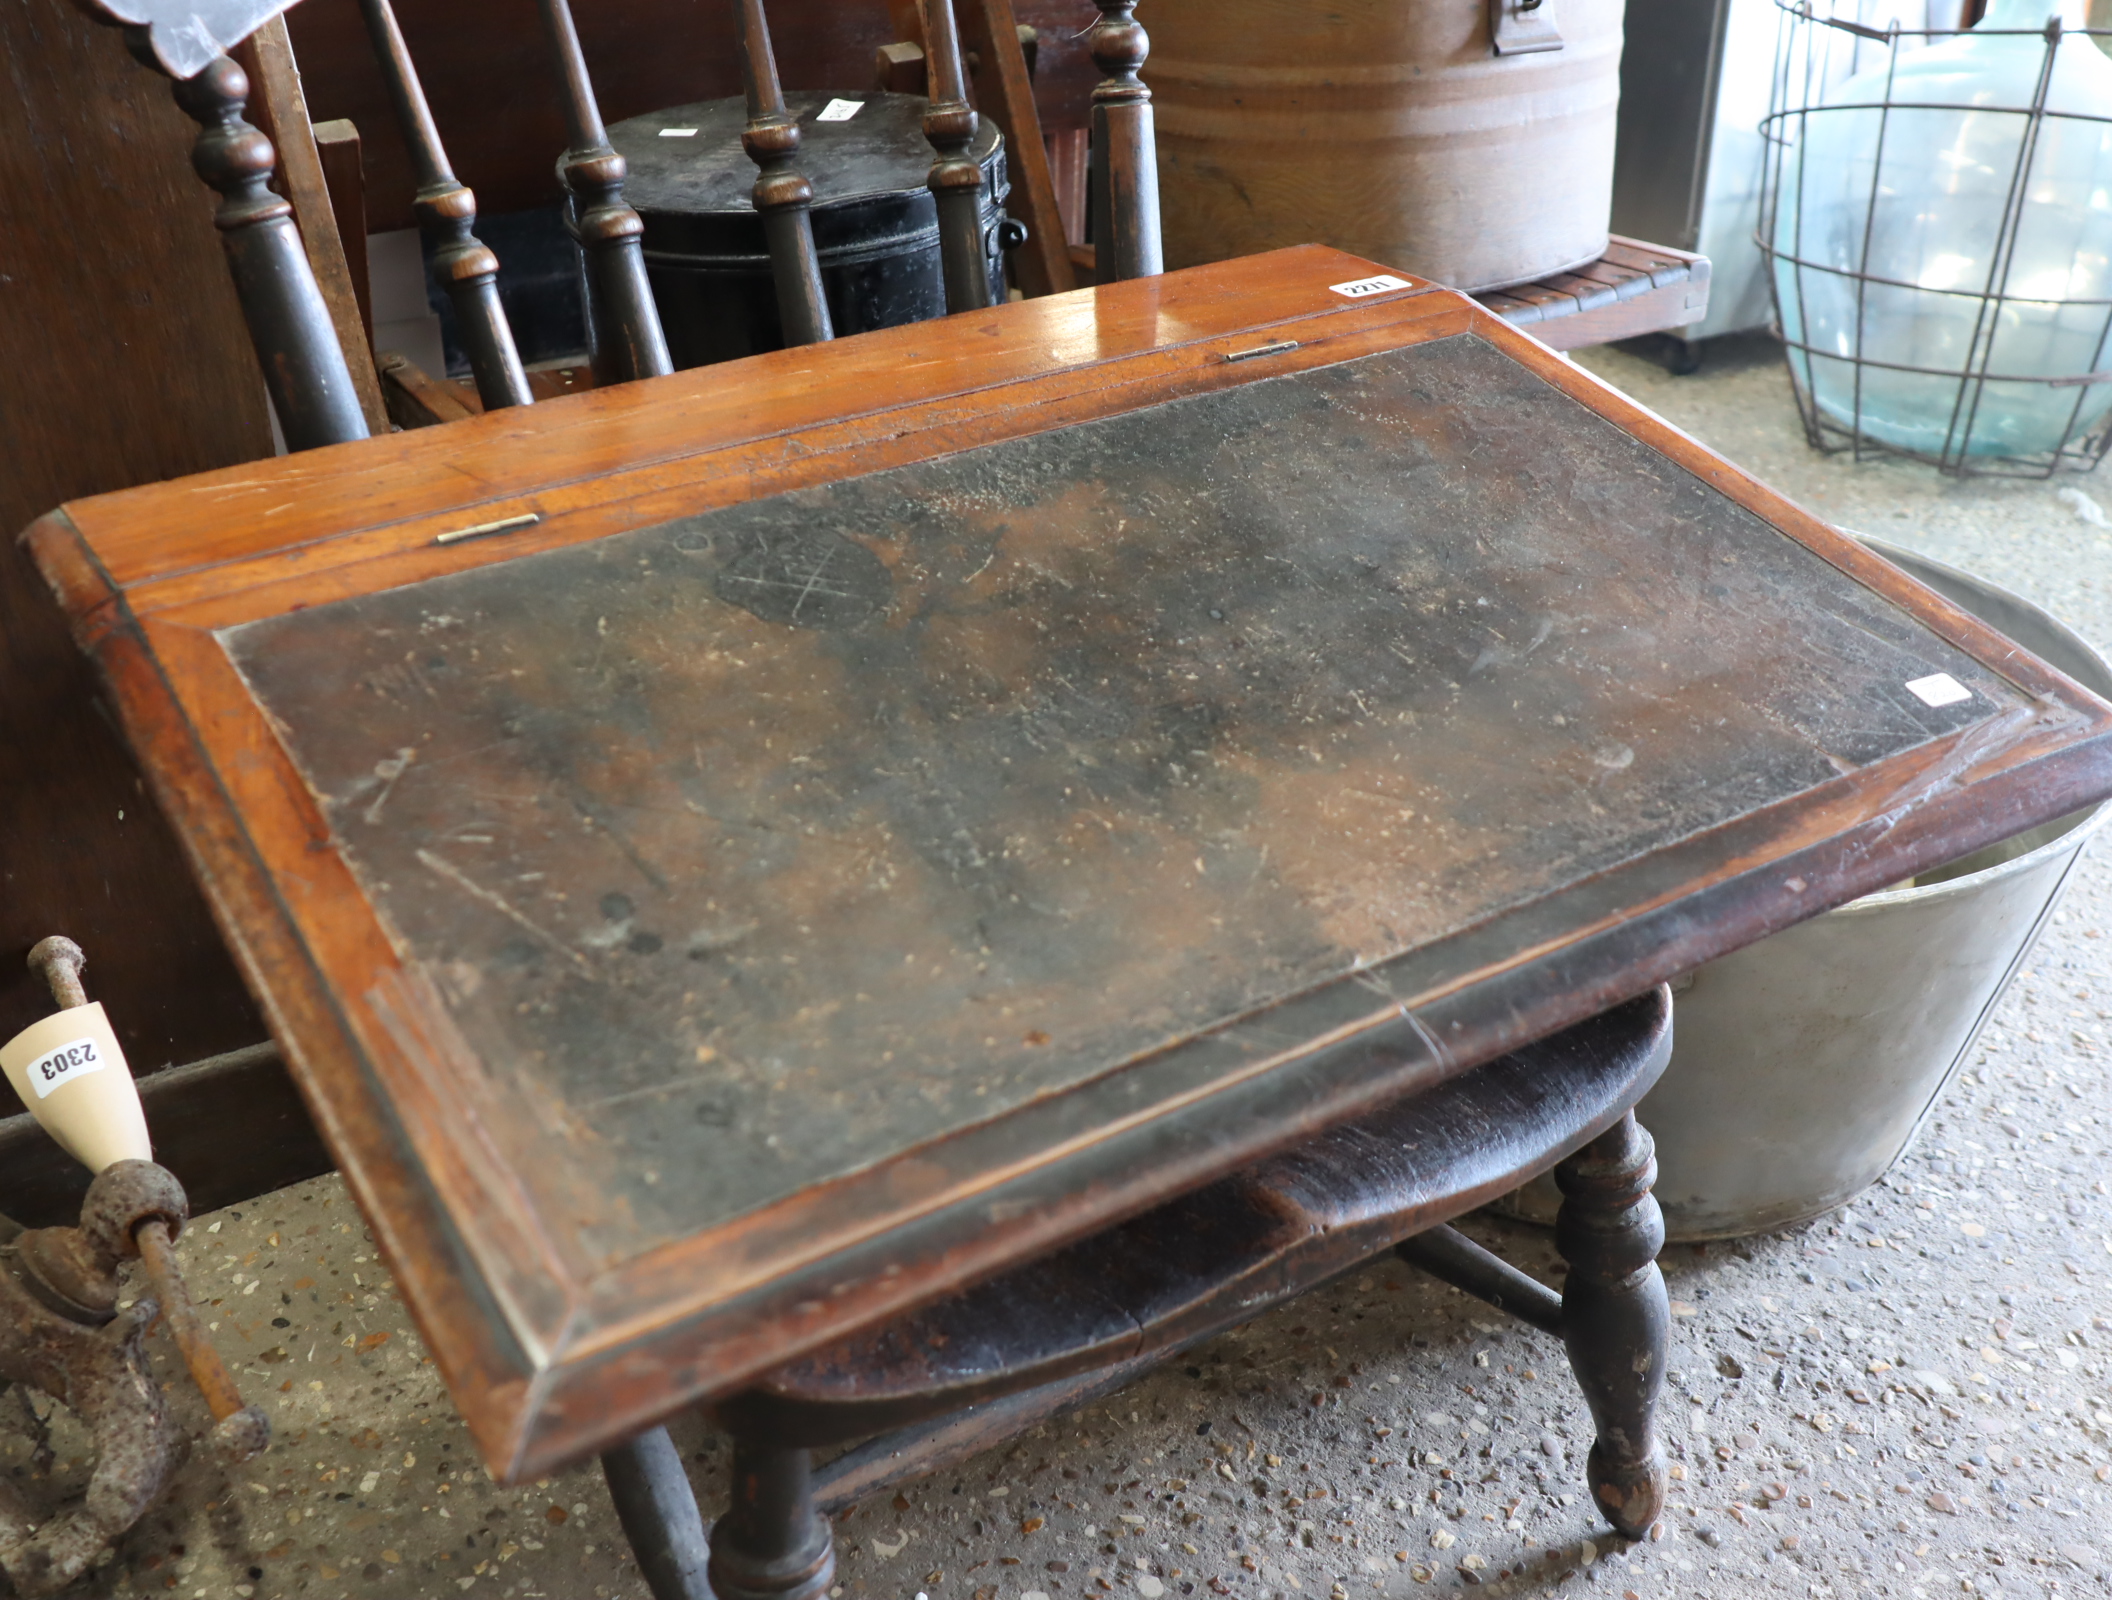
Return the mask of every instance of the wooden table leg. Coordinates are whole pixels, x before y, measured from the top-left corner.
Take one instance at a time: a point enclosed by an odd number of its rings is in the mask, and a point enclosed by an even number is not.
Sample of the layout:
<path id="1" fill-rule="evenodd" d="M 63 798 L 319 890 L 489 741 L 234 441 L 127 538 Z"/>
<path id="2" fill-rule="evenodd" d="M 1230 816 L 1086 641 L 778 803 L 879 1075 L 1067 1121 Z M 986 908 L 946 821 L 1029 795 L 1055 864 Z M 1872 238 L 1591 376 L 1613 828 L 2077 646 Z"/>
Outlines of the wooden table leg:
<path id="1" fill-rule="evenodd" d="M 654 1600 L 714 1600 L 707 1575 L 709 1549 L 700 1511 L 679 1454 L 664 1427 L 653 1427 L 602 1455 L 601 1465 L 623 1530 Z"/>
<path id="2" fill-rule="evenodd" d="M 1656 1258 L 1664 1243 L 1663 1217 L 1650 1191 L 1656 1176 L 1653 1142 L 1629 1112 L 1614 1128 L 1556 1167 L 1556 1180 L 1565 1197 L 1556 1224 L 1557 1247 L 1570 1266 L 1563 1299 L 1562 1330 L 1572 1370 L 1594 1417 L 1597 1434 L 1589 1456 L 1588 1479 L 1599 1508 L 1617 1531 L 1633 1539 L 1644 1536 L 1662 1513 L 1668 1472 L 1655 1429 L 1655 1410 L 1664 1381 L 1669 1325 L 1668 1299 Z"/>
<path id="3" fill-rule="evenodd" d="M 710 1586 L 718 1600 L 821 1600 L 834 1578 L 834 1555 L 830 1525 L 815 1506 L 809 1452 L 766 1444 L 742 1432 L 734 1435 L 731 1506 L 711 1529 Z"/>

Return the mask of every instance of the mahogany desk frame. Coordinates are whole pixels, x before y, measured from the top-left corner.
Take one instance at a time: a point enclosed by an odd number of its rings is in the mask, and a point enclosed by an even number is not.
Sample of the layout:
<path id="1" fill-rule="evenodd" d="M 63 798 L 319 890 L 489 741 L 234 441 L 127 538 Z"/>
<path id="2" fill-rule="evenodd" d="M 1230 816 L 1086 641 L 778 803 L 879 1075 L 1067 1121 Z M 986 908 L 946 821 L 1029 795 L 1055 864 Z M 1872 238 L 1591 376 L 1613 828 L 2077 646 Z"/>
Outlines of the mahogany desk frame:
<path id="1" fill-rule="evenodd" d="M 543 1475 L 827 1341 L 1044 1253 L 1383 1103 L 1570 1024 L 1769 932 L 2112 792 L 2112 708 L 1466 297 L 1423 285 L 1349 301 L 1329 289 L 1380 269 L 1321 247 L 1305 247 L 770 355 L 70 504 L 24 536 L 114 695 L 127 731 L 485 1458 L 506 1481 Z M 583 1280 L 480 1136 L 495 1103 L 462 1098 L 463 1078 L 413 1061 L 358 1007 L 380 979 L 415 981 L 333 845 L 329 826 L 212 629 L 542 551 L 795 486 L 902 463 L 1468 330 L 1897 605 L 2013 687 L 2028 705 L 1859 770 L 1565 892 L 1559 933 L 1521 950 L 1517 931 L 1453 938 L 1452 978 L 1417 1000 L 1411 1018 L 1450 1047 L 1410 1068 L 1306 1047 L 1224 1089 L 1018 1170 L 992 1171 L 975 1156 L 975 1129 L 669 1245 Z M 541 520 L 501 536 L 436 545 L 440 533 L 535 513 Z"/>

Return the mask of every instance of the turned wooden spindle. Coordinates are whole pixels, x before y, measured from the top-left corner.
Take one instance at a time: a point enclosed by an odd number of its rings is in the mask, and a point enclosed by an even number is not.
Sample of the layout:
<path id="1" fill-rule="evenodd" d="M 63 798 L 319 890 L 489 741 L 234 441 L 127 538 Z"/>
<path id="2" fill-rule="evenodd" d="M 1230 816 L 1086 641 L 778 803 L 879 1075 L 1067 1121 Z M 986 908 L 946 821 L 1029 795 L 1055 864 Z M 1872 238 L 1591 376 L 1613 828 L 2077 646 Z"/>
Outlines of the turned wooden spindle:
<path id="1" fill-rule="evenodd" d="M 485 411 L 532 403 L 533 397 L 495 286 L 499 260 L 475 235 L 476 205 L 472 191 L 459 182 L 451 170 L 413 64 L 389 0 L 359 0 L 418 182 L 414 208 L 432 265 L 455 310 L 458 328 Z"/>
<path id="2" fill-rule="evenodd" d="M 1606 1133 L 1556 1167 L 1555 1178 L 1564 1198 L 1556 1223 L 1556 1246 L 1570 1268 L 1563 1292 L 1561 1326 L 1570 1364 L 1597 1426 L 1586 1475 L 1599 1509 L 1618 1532 L 1635 1539 L 1645 1536 L 1664 1508 L 1668 1468 L 1655 1429 L 1655 1411 L 1664 1382 L 1670 1318 L 1667 1294 L 1657 1260 L 1665 1239 L 1661 1212 L 1651 1192 L 1656 1176 L 1653 1141 L 1630 1112 Z"/>
<path id="3" fill-rule="evenodd" d="M 1090 30 L 1087 47 L 1104 76 L 1093 92 L 1091 140 L 1093 153 L 1092 237 L 1096 248 L 1096 281 L 1103 284 L 1163 272 L 1152 96 L 1138 74 L 1148 56 L 1149 38 L 1134 16 L 1134 0 L 1095 0 L 1101 14 Z"/>
<path id="4" fill-rule="evenodd" d="M 710 1529 L 709 1590 L 719 1600 L 819 1600 L 829 1592 L 835 1571 L 831 1526 L 815 1505 L 809 1451 L 765 1442 L 739 1430 L 734 1436 L 730 1506 Z"/>
<path id="5" fill-rule="evenodd" d="M 732 1600 L 715 1594 L 708 1578 L 710 1555 L 707 1532 L 681 1456 L 664 1426 L 649 1428 L 602 1453 L 601 1464 L 614 1508 L 653 1600 Z"/>
<path id="6" fill-rule="evenodd" d="M 920 0 L 928 71 L 929 95 L 922 128 L 936 155 L 928 180 L 938 211 L 942 263 L 948 313 L 983 309 L 992 304 L 992 286 L 982 221 L 983 172 L 971 149 L 980 125 L 978 115 L 968 102 L 966 71 L 951 0 Z"/>
<path id="7" fill-rule="evenodd" d="M 647 275 L 642 248 L 643 222 L 623 197 L 628 164 L 608 140 L 567 0 L 539 0 L 541 14 L 561 72 L 569 141 L 559 169 L 572 203 L 573 225 L 580 244 L 586 284 L 590 359 L 600 384 L 668 374 L 674 369 Z"/>
<path id="8" fill-rule="evenodd" d="M 739 0 L 738 30 L 748 117 L 741 142 L 759 170 L 752 201 L 764 224 L 785 343 L 787 347 L 827 341 L 835 336 L 824 294 L 811 222 L 812 186 L 796 163 L 802 135 L 796 118 L 785 108 L 762 0 Z"/>
<path id="9" fill-rule="evenodd" d="M 199 177 L 223 198 L 215 217 L 267 390 L 289 448 L 295 450 L 366 438 L 368 431 L 350 371 L 287 201 L 267 187 L 277 159 L 270 140 L 242 116 L 251 89 L 246 75 L 234 60 L 221 55 L 173 86 L 176 103 L 202 129 L 191 158 Z M 148 27 L 126 27 L 127 47 L 145 64 L 161 70 Z"/>

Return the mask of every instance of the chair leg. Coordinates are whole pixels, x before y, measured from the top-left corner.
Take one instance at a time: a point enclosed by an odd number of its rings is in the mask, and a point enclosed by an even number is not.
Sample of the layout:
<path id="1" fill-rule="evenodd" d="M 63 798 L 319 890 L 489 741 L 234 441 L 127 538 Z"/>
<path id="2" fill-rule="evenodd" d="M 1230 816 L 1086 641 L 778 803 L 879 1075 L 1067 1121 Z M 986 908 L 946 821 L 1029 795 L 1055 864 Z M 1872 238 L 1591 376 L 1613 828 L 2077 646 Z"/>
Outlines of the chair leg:
<path id="1" fill-rule="evenodd" d="M 706 1574 L 709 1551 L 700 1512 L 680 1456 L 664 1428 L 654 1427 L 601 1455 L 601 1464 L 621 1525 L 654 1600 L 714 1600 Z"/>
<path id="2" fill-rule="evenodd" d="M 1570 1266 L 1563 1299 L 1563 1333 L 1572 1370 L 1593 1415 L 1597 1435 L 1589 1455 L 1588 1480 L 1601 1510 L 1618 1532 L 1635 1539 L 1644 1536 L 1662 1512 L 1666 1494 L 1667 1469 L 1655 1429 L 1655 1411 L 1663 1384 L 1668 1342 L 1669 1304 L 1656 1259 L 1664 1241 L 1663 1218 L 1650 1191 L 1656 1176 L 1653 1142 L 1630 1112 L 1614 1127 L 1556 1168 L 1556 1180 L 1565 1197 L 1556 1224 L 1557 1247 Z"/>
<path id="3" fill-rule="evenodd" d="M 809 1452 L 765 1444 L 737 1433 L 734 1439 L 731 1506 L 713 1526 L 710 1539 L 709 1580 L 717 1600 L 817 1600 L 826 1594 L 835 1573 L 830 1523 L 819 1514 L 814 1501 Z"/>

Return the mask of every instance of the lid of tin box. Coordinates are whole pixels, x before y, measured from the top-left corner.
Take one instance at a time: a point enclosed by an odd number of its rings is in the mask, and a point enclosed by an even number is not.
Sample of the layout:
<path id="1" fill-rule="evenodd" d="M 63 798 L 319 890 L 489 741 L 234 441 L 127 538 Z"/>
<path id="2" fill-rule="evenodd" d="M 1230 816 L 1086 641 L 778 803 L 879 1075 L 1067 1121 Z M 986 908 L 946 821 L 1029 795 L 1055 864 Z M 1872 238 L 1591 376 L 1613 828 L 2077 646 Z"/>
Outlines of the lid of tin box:
<path id="1" fill-rule="evenodd" d="M 802 139 L 797 161 L 814 188 L 813 220 L 817 248 L 826 259 L 937 248 L 937 210 L 926 184 L 935 153 L 922 132 L 923 97 L 872 91 L 838 95 L 817 91 L 786 93 L 787 106 L 798 118 Z M 758 170 L 739 142 L 748 117 L 744 98 L 734 97 L 667 108 L 612 124 L 607 133 L 630 167 L 624 196 L 644 219 L 647 255 L 658 262 L 708 265 L 715 259 L 744 263 L 767 254 L 761 223 L 751 201 Z M 1004 186 L 1001 137 L 993 121 L 983 118 L 972 149 L 986 172 L 986 206 L 1002 201 Z"/>

